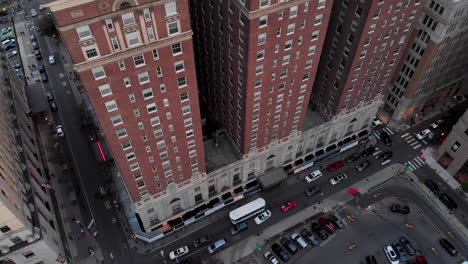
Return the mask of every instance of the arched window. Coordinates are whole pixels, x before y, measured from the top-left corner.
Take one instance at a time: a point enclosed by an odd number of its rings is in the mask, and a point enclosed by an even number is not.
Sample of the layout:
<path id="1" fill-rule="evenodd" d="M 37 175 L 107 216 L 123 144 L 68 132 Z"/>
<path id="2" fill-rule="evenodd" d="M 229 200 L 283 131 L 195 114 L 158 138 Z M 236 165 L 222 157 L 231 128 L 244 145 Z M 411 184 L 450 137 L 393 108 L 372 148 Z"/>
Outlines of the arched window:
<path id="1" fill-rule="evenodd" d="M 128 9 L 129 8 L 133 6 L 128 2 L 122 2 L 119 7 L 120 10 Z"/>

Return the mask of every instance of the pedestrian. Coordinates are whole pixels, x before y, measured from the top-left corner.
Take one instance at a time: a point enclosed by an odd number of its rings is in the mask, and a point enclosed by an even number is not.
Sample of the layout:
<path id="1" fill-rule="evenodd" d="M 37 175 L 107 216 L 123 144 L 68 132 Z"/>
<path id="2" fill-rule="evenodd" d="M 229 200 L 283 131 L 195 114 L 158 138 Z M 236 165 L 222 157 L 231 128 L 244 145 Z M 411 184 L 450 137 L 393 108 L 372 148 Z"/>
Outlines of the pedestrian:
<path id="1" fill-rule="evenodd" d="M 29 77 L 26 77 L 28 81 L 30 80 Z"/>

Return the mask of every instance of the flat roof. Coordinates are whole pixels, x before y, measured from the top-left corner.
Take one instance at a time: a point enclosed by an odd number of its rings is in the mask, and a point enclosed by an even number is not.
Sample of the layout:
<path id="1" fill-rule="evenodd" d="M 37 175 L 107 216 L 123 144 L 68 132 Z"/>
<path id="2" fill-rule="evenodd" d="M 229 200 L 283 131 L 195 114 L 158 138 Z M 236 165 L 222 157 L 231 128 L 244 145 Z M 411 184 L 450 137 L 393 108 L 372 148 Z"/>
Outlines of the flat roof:
<path id="1" fill-rule="evenodd" d="M 229 138 L 228 134 L 222 134 L 217 137 L 216 143 L 214 139 L 210 139 L 204 142 L 205 160 L 205 165 L 207 173 L 209 173 L 215 170 L 230 164 L 240 159 L 241 156 Z"/>

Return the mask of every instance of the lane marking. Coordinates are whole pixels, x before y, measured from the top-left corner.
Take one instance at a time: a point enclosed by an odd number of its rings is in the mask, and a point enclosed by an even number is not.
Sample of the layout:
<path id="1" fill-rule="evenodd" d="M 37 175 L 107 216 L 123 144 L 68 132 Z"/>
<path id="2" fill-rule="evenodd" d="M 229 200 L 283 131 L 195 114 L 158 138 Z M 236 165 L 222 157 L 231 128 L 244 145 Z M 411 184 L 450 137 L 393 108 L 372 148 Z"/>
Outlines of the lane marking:
<path id="1" fill-rule="evenodd" d="M 424 139 L 420 140 L 425 144 L 427 145 L 428 144 Z"/>
<path id="2" fill-rule="evenodd" d="M 409 145 L 413 147 L 414 146 L 420 143 L 417 141 L 414 142 L 410 143 Z"/>
<path id="3" fill-rule="evenodd" d="M 390 162 L 392 160 L 387 160 L 383 162 L 382 161 L 381 165 L 384 165 Z"/>
<path id="4" fill-rule="evenodd" d="M 380 150 L 378 151 L 373 153 L 372 156 L 373 154 L 376 158 L 376 156 L 383 151 Z"/>
<path id="5" fill-rule="evenodd" d="M 409 135 L 411 133 L 406 133 L 400 136 L 402 137 L 403 138 Z"/>
<path id="6" fill-rule="evenodd" d="M 420 166 L 423 166 L 425 164 L 423 164 L 418 160 L 416 158 L 412 160 Z"/>
<path id="7" fill-rule="evenodd" d="M 390 129 L 391 128 L 386 127 L 383 129 L 391 135 L 395 133 Z"/>
<path id="8" fill-rule="evenodd" d="M 420 144 L 414 147 L 412 148 L 414 149 L 416 149 L 422 146 Z"/>
<path id="9" fill-rule="evenodd" d="M 410 161 L 408 161 L 409 163 L 412 167 L 412 168 L 417 169 L 415 168 L 420 168 L 418 166 L 414 164 Z"/>

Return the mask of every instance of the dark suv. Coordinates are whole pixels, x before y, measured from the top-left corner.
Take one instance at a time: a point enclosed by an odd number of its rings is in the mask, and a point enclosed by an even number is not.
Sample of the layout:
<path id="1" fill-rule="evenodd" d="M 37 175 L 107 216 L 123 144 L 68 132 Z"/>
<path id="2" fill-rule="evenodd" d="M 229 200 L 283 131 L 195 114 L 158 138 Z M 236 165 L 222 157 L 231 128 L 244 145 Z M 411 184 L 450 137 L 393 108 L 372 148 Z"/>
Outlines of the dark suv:
<path id="1" fill-rule="evenodd" d="M 309 197 L 313 196 L 313 195 L 318 193 L 320 192 L 320 188 L 315 186 L 314 186 L 307 188 L 305 191 L 305 195 Z"/>
<path id="2" fill-rule="evenodd" d="M 359 153 L 355 153 L 345 158 L 345 162 L 348 163 L 348 164 L 353 162 L 356 161 L 361 158 L 361 154 Z"/>
<path id="3" fill-rule="evenodd" d="M 457 205 L 453 199 L 445 193 L 439 196 L 440 201 L 445 205 L 446 205 L 447 208 L 452 211 L 456 209 L 457 207 Z"/>
<path id="4" fill-rule="evenodd" d="M 439 194 L 440 190 L 437 184 L 433 181 L 429 179 L 424 182 L 424 183 L 429 189 L 430 190 L 435 194 Z"/>
<path id="5" fill-rule="evenodd" d="M 446 239 L 440 239 L 439 241 L 441 246 L 452 256 L 456 256 L 458 253 L 455 247 Z"/>
<path id="6" fill-rule="evenodd" d="M 390 146 L 392 145 L 392 141 L 389 134 L 385 132 L 381 132 L 380 136 L 382 140 L 385 144 L 385 145 L 389 147 Z"/>
<path id="7" fill-rule="evenodd" d="M 375 147 L 371 146 L 372 147 L 367 148 L 361 152 L 361 155 L 364 157 L 368 156 L 375 152 L 376 148 L 375 150 Z"/>
<path id="8" fill-rule="evenodd" d="M 274 243 L 272 246 L 272 249 L 275 254 L 282 260 L 285 262 L 287 262 L 290 258 L 289 254 L 282 248 L 278 244 Z"/>
<path id="9" fill-rule="evenodd" d="M 281 245 L 286 248 L 286 250 L 290 252 L 291 254 L 295 254 L 298 250 L 298 249 L 295 244 L 290 241 L 290 240 L 286 238 L 282 238 L 280 241 Z"/>
<path id="10" fill-rule="evenodd" d="M 383 162 L 390 159 L 391 157 L 392 159 L 393 153 L 392 151 L 387 151 L 385 152 L 384 152 L 377 157 L 381 162 Z"/>

